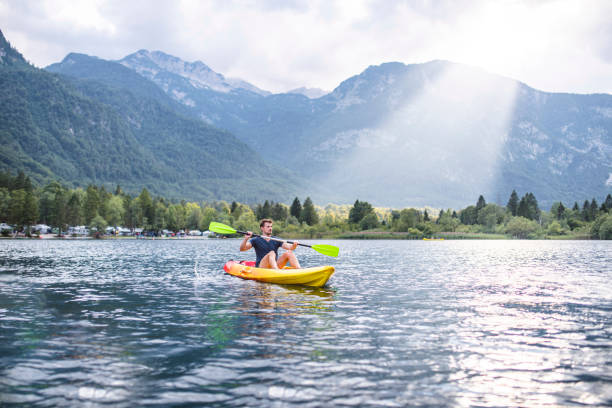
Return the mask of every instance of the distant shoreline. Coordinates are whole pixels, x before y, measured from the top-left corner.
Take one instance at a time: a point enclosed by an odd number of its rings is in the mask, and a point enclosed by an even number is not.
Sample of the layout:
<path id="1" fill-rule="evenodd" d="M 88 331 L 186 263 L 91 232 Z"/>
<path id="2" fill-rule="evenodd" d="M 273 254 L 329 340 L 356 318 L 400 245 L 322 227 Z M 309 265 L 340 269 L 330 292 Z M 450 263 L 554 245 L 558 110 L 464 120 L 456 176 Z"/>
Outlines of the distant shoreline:
<path id="1" fill-rule="evenodd" d="M 0 239 L 11 240 L 87 240 L 196 240 L 209 239 L 209 236 L 195 236 L 173 237 L 146 237 L 124 236 L 119 236 L 115 237 L 111 236 L 104 236 L 100 238 L 96 238 L 91 236 L 64 236 L 60 237 L 54 234 L 40 234 L 42 235 L 29 237 L 21 236 L 15 236 L 17 237 L 10 236 L 6 237 L 2 236 Z"/>
<path id="2" fill-rule="evenodd" d="M 561 235 L 527 238 L 517 238 L 507 235 L 502 234 L 480 233 L 440 233 L 427 237 L 412 235 L 405 232 L 366 231 L 362 232 L 345 233 L 334 236 L 325 235 L 309 237 L 302 234 L 297 234 L 291 237 L 279 237 L 287 239 L 292 239 L 323 240 L 329 239 L 338 240 L 399 240 L 430 241 L 463 240 L 576 240 L 596 240 L 587 235 Z M 43 234 L 39 236 L 27 237 L 22 236 L 16 237 L 0 237 L 0 240 L 63 240 L 68 241 L 91 240 L 194 240 L 217 239 L 232 239 L 224 237 L 196 236 L 170 237 L 163 236 L 161 237 L 107 236 L 97 238 L 90 236 L 79 236 L 75 237 L 69 236 L 59 237 L 54 234 Z"/>

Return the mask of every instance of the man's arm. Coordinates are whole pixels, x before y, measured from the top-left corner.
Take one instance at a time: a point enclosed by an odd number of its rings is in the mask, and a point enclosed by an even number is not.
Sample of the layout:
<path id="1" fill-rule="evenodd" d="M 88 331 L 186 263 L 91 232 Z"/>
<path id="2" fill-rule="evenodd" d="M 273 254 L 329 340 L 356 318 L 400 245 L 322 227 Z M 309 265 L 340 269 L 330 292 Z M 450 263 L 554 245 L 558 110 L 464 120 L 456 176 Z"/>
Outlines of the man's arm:
<path id="1" fill-rule="evenodd" d="M 241 243 L 240 247 L 240 251 L 246 251 L 252 248 L 252 245 L 249 240 L 252 236 L 252 232 L 248 231 Z"/>
<path id="2" fill-rule="evenodd" d="M 282 247 L 283 249 L 290 250 L 295 250 L 297 247 L 299 243 L 297 241 L 293 241 L 293 244 L 290 244 L 286 242 L 283 242 Z"/>

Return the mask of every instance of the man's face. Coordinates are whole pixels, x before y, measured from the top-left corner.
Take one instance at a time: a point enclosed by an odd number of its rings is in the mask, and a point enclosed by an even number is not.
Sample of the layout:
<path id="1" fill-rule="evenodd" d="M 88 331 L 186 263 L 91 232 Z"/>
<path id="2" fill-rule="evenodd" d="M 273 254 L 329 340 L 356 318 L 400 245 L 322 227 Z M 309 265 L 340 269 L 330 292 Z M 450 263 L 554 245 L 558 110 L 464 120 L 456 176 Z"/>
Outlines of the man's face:
<path id="1" fill-rule="evenodd" d="M 272 233 L 272 223 L 268 222 L 267 223 L 263 223 L 265 224 L 261 227 L 262 234 L 265 235 L 270 236 Z"/>

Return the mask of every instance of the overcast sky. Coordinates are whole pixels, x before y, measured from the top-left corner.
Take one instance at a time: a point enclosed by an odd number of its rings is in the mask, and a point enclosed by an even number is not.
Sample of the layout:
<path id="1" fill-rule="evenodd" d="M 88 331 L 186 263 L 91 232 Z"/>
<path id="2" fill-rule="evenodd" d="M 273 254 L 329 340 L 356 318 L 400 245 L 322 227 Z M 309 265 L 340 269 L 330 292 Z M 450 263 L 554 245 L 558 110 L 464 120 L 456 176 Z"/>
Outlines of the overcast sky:
<path id="1" fill-rule="evenodd" d="M 537 89 L 556 92 L 612 93 L 612 0 L 406 0 L 266 0 L 172 1 L 150 0 L 0 0 L 0 28 L 9 41 L 32 63 L 41 67 L 60 61 L 70 52 L 78 52 L 106 59 L 119 59 L 140 49 L 159 50 L 188 61 L 200 60 L 226 77 L 239 77 L 271 92 L 280 92 L 303 86 L 332 90 L 342 81 L 370 66 L 394 60 L 408 64 L 440 59 L 468 64 L 519 80 Z"/>

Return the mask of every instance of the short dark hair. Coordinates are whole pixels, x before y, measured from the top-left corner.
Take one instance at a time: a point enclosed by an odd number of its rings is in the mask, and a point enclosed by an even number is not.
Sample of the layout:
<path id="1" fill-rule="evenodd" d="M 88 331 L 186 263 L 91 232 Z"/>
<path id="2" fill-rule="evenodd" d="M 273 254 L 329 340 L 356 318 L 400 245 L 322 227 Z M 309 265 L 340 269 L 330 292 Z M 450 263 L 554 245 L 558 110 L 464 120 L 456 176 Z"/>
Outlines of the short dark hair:
<path id="1" fill-rule="evenodd" d="M 260 221 L 260 228 L 264 226 L 265 223 L 273 223 L 273 220 L 271 219 L 265 218 Z"/>

